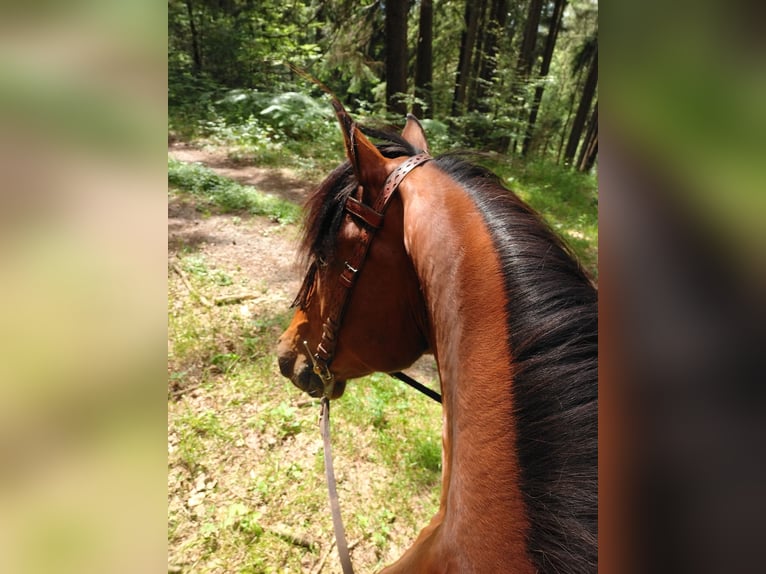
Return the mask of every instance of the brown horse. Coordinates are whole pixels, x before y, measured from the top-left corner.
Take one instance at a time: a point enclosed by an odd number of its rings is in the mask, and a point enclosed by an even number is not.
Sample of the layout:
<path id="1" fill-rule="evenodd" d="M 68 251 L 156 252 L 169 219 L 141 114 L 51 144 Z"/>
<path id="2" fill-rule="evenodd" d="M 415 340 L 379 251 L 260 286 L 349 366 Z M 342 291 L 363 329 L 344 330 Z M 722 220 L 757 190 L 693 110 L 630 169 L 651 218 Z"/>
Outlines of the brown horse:
<path id="1" fill-rule="evenodd" d="M 375 147 L 339 105 L 335 104 L 350 160 L 336 169 L 309 198 L 303 246 L 309 270 L 295 304 L 299 307 L 278 345 L 280 371 L 297 386 L 313 395 L 342 396 L 347 381 L 376 371 L 393 372 L 407 367 L 423 353 L 432 351 L 437 361 L 443 397 L 443 471 L 440 509 L 409 550 L 383 573 L 469 573 L 596 572 L 597 559 L 597 291 L 569 251 L 539 217 L 492 174 L 451 153 L 403 170 L 404 163 L 429 149 L 422 128 L 411 115 L 401 136 L 366 132 L 387 141 Z M 340 306 L 335 324 L 327 319 Z M 342 278 L 353 275 L 350 289 Z M 361 260 L 364 269 L 348 264 Z"/>

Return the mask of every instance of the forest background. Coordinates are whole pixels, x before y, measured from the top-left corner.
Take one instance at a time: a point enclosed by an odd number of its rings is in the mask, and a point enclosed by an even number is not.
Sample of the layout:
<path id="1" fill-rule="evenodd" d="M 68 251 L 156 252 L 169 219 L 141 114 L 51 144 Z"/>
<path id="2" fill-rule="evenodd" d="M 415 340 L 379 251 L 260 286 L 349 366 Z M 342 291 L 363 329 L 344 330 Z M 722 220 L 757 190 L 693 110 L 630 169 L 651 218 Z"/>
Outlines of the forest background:
<path id="1" fill-rule="evenodd" d="M 161 570 L 167 558 L 166 259 L 167 222 L 166 97 L 170 95 L 171 128 L 180 135 L 180 83 L 171 77 L 184 69 L 173 63 L 179 5 L 144 1 L 8 4 L 3 9 L 0 60 L 4 191 L 2 332 L 5 355 L 0 440 L 3 444 L 1 570 L 19 572 L 85 572 Z M 605 143 L 598 161 L 602 243 L 600 292 L 606 324 L 600 354 L 605 366 L 600 392 L 605 440 L 600 447 L 606 528 L 601 530 L 601 565 L 616 572 L 641 563 L 624 553 L 626 522 L 644 536 L 643 555 L 657 558 L 646 570 L 712 572 L 720 563 L 745 571 L 762 562 L 751 536 L 761 530 L 763 471 L 752 426 L 759 409 L 762 352 L 763 300 L 744 296 L 764 285 L 764 213 L 766 90 L 762 3 L 697 2 L 692 10 L 684 3 L 625 0 L 600 4 L 599 24 L 605 31 L 599 76 L 609 86 L 600 106 Z M 626 501 L 613 485 L 651 485 Z M 639 524 L 629 509 L 653 510 Z M 224 90 L 208 97 L 214 108 Z M 257 2 L 276 9 L 276 2 Z"/>
<path id="2" fill-rule="evenodd" d="M 294 73 L 289 66 L 301 68 L 325 84 L 355 113 L 400 123 L 407 111 L 426 119 L 429 134 L 450 144 L 545 161 L 587 172 L 596 164 L 598 148 L 598 8 L 594 0 L 363 0 L 292 0 L 170 0 L 168 4 L 168 99 L 170 132 L 177 137 L 236 135 L 263 151 L 283 138 L 320 140 L 327 132 L 317 128 L 330 108 L 315 105 L 321 91 Z"/>

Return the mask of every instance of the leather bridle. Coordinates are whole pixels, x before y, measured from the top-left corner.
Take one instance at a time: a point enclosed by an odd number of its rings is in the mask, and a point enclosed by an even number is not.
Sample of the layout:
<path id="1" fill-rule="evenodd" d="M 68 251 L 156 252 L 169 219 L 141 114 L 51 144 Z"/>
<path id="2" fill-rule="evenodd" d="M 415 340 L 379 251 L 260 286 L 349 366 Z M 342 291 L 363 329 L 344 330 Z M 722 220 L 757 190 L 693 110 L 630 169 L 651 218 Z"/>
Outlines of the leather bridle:
<path id="1" fill-rule="evenodd" d="M 338 278 L 338 285 L 332 292 L 327 309 L 327 314 L 322 329 L 322 335 L 315 352 L 311 352 L 308 342 L 304 340 L 303 344 L 313 366 L 313 371 L 323 383 L 323 395 L 321 403 L 320 427 L 323 440 L 325 467 L 332 517 L 339 557 L 344 574 L 354 574 L 340 511 L 333 466 L 329 427 L 330 401 L 334 388 L 335 378 L 329 367 L 335 353 L 338 333 L 349 298 L 365 260 L 371 243 L 378 229 L 382 226 L 386 211 L 392 196 L 406 176 L 417 167 L 433 159 L 428 153 L 422 153 L 411 157 L 397 167 L 386 179 L 383 190 L 371 206 L 362 203 L 364 189 L 360 185 L 358 191 L 359 200 L 349 195 L 343 209 L 364 224 L 360 226 L 360 236 L 352 254 L 344 263 L 344 268 Z M 390 373 L 395 377 L 440 403 L 442 396 L 403 373 Z"/>
<path id="2" fill-rule="evenodd" d="M 433 159 L 428 153 L 421 153 L 410 157 L 393 170 L 386 179 L 382 193 L 378 195 L 371 207 L 363 203 L 363 187 L 359 186 L 359 199 L 349 196 L 344 205 L 344 210 L 363 223 L 360 227 L 360 235 L 351 256 L 344 262 L 344 267 L 338 278 L 338 285 L 333 289 L 330 297 L 322 330 L 322 335 L 315 352 L 311 352 L 307 341 L 302 341 L 307 353 L 312 362 L 313 372 L 322 380 L 324 397 L 331 398 L 334 388 L 335 378 L 329 367 L 334 357 L 338 334 L 349 298 L 365 260 L 371 243 L 378 229 L 382 226 L 386 211 L 392 196 L 407 175 L 416 168 Z"/>

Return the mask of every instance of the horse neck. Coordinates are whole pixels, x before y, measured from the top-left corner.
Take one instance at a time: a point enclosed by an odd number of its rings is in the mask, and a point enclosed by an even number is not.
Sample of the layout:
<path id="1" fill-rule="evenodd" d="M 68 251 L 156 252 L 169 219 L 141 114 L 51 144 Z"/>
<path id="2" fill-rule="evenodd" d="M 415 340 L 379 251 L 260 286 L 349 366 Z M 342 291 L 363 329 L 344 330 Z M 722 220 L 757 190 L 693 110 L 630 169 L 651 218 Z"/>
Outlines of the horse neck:
<path id="1" fill-rule="evenodd" d="M 532 571 L 524 543 L 528 527 L 521 490 L 519 465 L 515 452 L 515 431 L 513 420 L 512 370 L 506 328 L 506 301 L 500 262 L 483 219 L 472 200 L 451 180 L 439 172 L 429 176 L 429 186 L 403 186 L 405 243 L 423 288 L 431 328 L 430 343 L 437 360 L 443 393 L 443 442 L 442 529 L 453 537 L 448 543 L 464 550 L 473 549 L 477 555 L 460 559 L 485 561 L 486 566 L 513 564 L 515 572 Z M 439 194 L 418 192 L 418 189 L 439 189 Z"/>

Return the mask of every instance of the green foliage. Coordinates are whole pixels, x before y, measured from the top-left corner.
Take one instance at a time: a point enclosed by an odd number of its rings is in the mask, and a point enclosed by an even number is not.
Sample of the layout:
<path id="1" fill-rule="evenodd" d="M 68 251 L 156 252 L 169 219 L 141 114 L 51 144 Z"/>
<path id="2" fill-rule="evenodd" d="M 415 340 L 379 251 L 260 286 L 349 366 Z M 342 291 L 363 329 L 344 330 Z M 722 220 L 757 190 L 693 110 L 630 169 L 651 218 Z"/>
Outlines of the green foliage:
<path id="1" fill-rule="evenodd" d="M 224 92 L 222 96 L 215 101 L 214 107 L 217 118 L 224 120 L 228 124 L 240 124 L 250 118 L 257 115 L 268 106 L 273 95 L 261 92 L 256 89 L 232 89 Z"/>
<path id="2" fill-rule="evenodd" d="M 427 135 L 429 147 L 432 154 L 436 154 L 444 152 L 455 146 L 455 143 L 450 133 L 449 126 L 445 123 L 435 119 L 422 119 L 421 123 Z"/>
<path id="3" fill-rule="evenodd" d="M 422 433 L 417 433 L 413 436 L 409 437 L 408 446 L 405 456 L 405 460 L 413 480 L 414 481 L 425 486 L 433 485 L 440 475 L 442 462 L 442 447 L 441 442 L 438 438 L 430 434 Z"/>
<path id="4" fill-rule="evenodd" d="M 204 257 L 201 255 L 189 255 L 191 256 L 184 257 L 182 261 L 182 266 L 183 270 L 192 275 L 199 277 L 207 277 L 209 273 Z"/>
<path id="5" fill-rule="evenodd" d="M 300 92 L 292 91 L 277 93 L 266 93 L 253 89 L 235 89 L 227 91 L 211 105 L 215 120 L 201 126 L 201 133 L 215 133 L 222 129 L 215 125 L 231 128 L 238 126 L 246 126 L 243 136 L 249 131 L 255 134 L 260 130 L 255 139 L 267 139 L 272 142 L 281 141 L 288 142 L 295 140 L 312 142 L 331 132 L 335 136 L 334 116 L 331 108 L 322 100 Z"/>
<path id="6" fill-rule="evenodd" d="M 206 411 L 199 413 L 188 412 L 178 420 L 185 428 L 188 434 L 187 436 L 196 435 L 204 438 L 209 437 L 214 437 L 226 440 L 231 436 L 223 429 L 218 414 L 213 411 Z"/>
<path id="7" fill-rule="evenodd" d="M 183 54 L 185 59 L 169 59 L 169 67 L 185 66 L 196 69 L 194 73 L 204 73 L 220 86 L 249 88 L 267 85 L 280 86 L 289 73 L 283 62 L 288 61 L 304 68 L 318 57 L 318 47 L 312 40 L 321 24 L 315 17 L 317 7 L 310 1 L 286 3 L 275 0 L 260 0 L 256 2 L 227 1 L 222 2 L 170 0 L 168 6 L 169 52 L 173 54 Z"/>
<path id="8" fill-rule="evenodd" d="M 222 523 L 223 527 L 241 533 L 252 540 L 259 537 L 263 534 L 264 530 L 258 521 L 260 517 L 259 514 L 252 512 L 246 505 L 239 502 L 236 502 L 229 505 Z"/>
<path id="9" fill-rule="evenodd" d="M 453 139 L 460 147 L 498 151 L 504 152 L 507 148 L 510 141 L 522 133 L 523 125 L 509 116 L 494 117 L 474 111 L 458 117 L 452 117 L 448 119 L 452 128 L 450 134 Z"/>
<path id="10" fill-rule="evenodd" d="M 169 108 L 171 130 L 188 139 L 198 138 L 207 143 L 227 148 L 229 155 L 236 159 L 246 158 L 256 164 L 294 168 L 307 178 L 317 178 L 336 166 L 342 156 L 342 144 L 338 137 L 337 127 L 331 107 L 325 98 L 315 97 L 299 92 L 266 93 L 253 89 L 238 89 L 230 90 L 213 89 L 200 94 L 199 106 Z"/>
<path id="11" fill-rule="evenodd" d="M 219 87 L 205 75 L 195 75 L 188 66 L 181 65 L 173 66 L 169 60 L 168 73 L 168 113 L 169 131 L 174 132 L 181 137 L 187 139 L 194 137 L 197 133 L 199 124 L 214 116 L 213 106 Z M 176 59 L 183 60 L 179 55 L 175 55 Z M 173 58 L 172 53 L 168 58 Z"/>
<path id="12" fill-rule="evenodd" d="M 284 401 L 267 412 L 264 418 L 264 422 L 268 425 L 277 429 L 281 438 L 292 436 L 298 433 L 302 430 L 302 422 L 297 417 L 297 409 L 289 405 Z"/>
<path id="13" fill-rule="evenodd" d="M 269 106 L 260 112 L 267 124 L 271 126 L 275 131 L 289 138 L 306 141 L 311 141 L 322 138 L 323 132 L 327 135 L 334 137 L 337 133 L 334 123 L 334 116 L 331 109 L 322 102 L 305 94 L 297 92 L 287 92 L 273 97 Z"/>
<path id="14" fill-rule="evenodd" d="M 205 205 L 218 207 L 224 212 L 246 212 L 256 215 L 263 215 L 281 223 L 291 223 L 300 220 L 300 207 L 273 196 L 261 193 L 251 187 L 241 185 L 227 178 L 217 175 L 213 171 L 198 164 L 185 163 L 168 158 L 168 183 L 177 190 L 191 194 L 199 198 Z"/>
<path id="15" fill-rule="evenodd" d="M 566 242 L 592 277 L 598 278 L 598 183 L 595 175 L 579 173 L 543 160 L 513 164 L 504 161 L 487 159 L 486 165 L 502 178 L 504 183 L 543 216 L 551 226 Z"/>
<path id="16" fill-rule="evenodd" d="M 290 70 L 290 64 L 305 70 L 329 86 L 353 112 L 401 124 L 402 118 L 385 116 L 384 42 L 385 3 L 362 3 L 345 0 L 300 0 L 287 4 L 276 0 L 212 2 L 171 0 L 168 5 L 168 100 L 170 128 L 183 138 L 202 137 L 237 148 L 236 153 L 252 156 L 263 164 L 300 166 L 304 157 L 308 172 L 315 173 L 324 166 L 325 152 L 331 151 L 328 129 L 332 119 L 316 88 Z M 530 148 L 533 155 L 559 162 L 559 145 L 571 127 L 571 111 L 582 88 L 582 56 L 594 47 L 597 37 L 597 3 L 593 0 L 570 0 L 556 44 L 550 71 L 543 81 L 536 76 L 539 62 L 535 62 L 532 77 L 519 77 L 516 68 L 527 7 L 525 2 L 508 5 L 505 28 L 497 31 L 498 45 L 490 55 L 478 47 L 468 91 L 474 95 L 467 113 L 451 117 L 466 0 L 441 0 L 436 8 L 433 25 L 433 107 L 428 114 L 450 126 L 450 147 L 457 146 L 502 152 L 519 148 L 529 120 L 530 105 L 537 85 L 545 88 Z M 418 40 L 418 3 L 411 3 L 408 18 L 409 53 L 414 54 Z M 553 4 L 545 4 L 536 49 L 541 53 Z M 490 63 L 495 72 L 487 79 L 476 77 L 482 60 Z M 492 23 L 487 19 L 480 33 L 486 36 Z M 414 101 L 411 87 L 403 97 L 410 103 Z"/>

